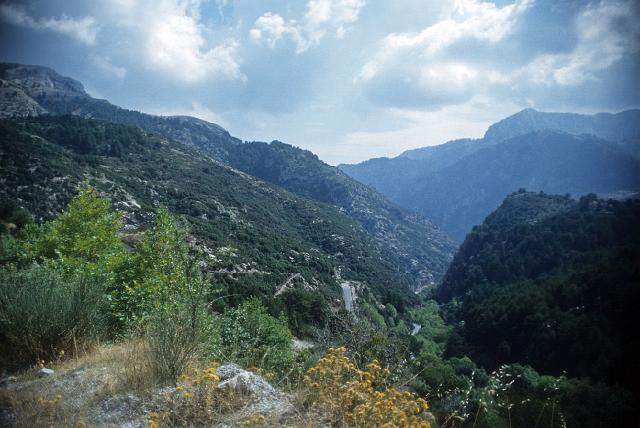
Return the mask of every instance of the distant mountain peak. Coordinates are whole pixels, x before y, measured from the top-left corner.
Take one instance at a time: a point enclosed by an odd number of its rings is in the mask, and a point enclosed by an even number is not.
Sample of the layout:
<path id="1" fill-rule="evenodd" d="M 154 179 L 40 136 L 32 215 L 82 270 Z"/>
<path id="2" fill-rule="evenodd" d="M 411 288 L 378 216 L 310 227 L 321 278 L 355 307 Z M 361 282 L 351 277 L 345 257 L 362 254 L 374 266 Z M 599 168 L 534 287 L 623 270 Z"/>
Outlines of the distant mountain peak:
<path id="1" fill-rule="evenodd" d="M 62 76 L 52 69 L 44 66 L 16 64 L 14 63 L 0 63 L 0 79 L 14 82 L 20 86 L 31 96 L 35 98 L 53 91 L 61 92 L 67 95 L 88 96 L 82 84 L 73 78 Z"/>
<path id="2" fill-rule="evenodd" d="M 537 114 L 541 112 L 531 107 L 527 107 L 515 114 L 515 115 L 530 114 Z"/>
<path id="3" fill-rule="evenodd" d="M 640 110 L 628 110 L 618 113 L 601 113 L 593 115 L 573 113 L 543 112 L 530 108 L 526 108 L 490 126 L 484 136 L 485 141 L 498 142 L 536 131 L 547 129 L 564 132 L 575 135 L 586 134 L 592 134 L 611 141 L 618 142 L 632 138 L 636 138 L 640 133 Z"/>
<path id="4" fill-rule="evenodd" d="M 341 169 L 353 177 L 375 188 L 400 205 L 418 212 L 431 219 L 453 237 L 461 240 L 468 231 L 494 209 L 505 196 L 521 187 L 534 190 L 581 195 L 590 192 L 623 196 L 636 193 L 640 187 L 640 110 L 629 110 L 618 113 L 604 113 L 593 115 L 570 113 L 550 113 L 528 108 L 516 113 L 489 127 L 483 140 L 456 140 L 440 145 L 406 151 L 402 155 L 384 162 L 374 159 L 355 165 L 342 165 Z"/>

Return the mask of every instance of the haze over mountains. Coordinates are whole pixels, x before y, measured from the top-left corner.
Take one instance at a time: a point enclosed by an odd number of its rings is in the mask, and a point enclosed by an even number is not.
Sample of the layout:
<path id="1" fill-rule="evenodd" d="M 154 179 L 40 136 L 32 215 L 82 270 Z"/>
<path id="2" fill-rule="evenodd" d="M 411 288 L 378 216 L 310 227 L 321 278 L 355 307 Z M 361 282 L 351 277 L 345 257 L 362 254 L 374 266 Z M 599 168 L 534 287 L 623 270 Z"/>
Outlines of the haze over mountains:
<path id="1" fill-rule="evenodd" d="M 526 109 L 489 127 L 482 139 L 462 139 L 435 146 L 407 151 L 395 158 L 379 158 L 353 165 L 340 165 L 339 168 L 354 178 L 375 188 L 402 206 L 423 214 L 459 241 L 501 202 L 504 197 L 519 188 L 578 196 L 593 192 L 604 194 L 637 192 L 640 188 L 640 110 L 631 110 L 615 114 L 584 115 L 567 113 L 545 113 L 530 109 Z"/>

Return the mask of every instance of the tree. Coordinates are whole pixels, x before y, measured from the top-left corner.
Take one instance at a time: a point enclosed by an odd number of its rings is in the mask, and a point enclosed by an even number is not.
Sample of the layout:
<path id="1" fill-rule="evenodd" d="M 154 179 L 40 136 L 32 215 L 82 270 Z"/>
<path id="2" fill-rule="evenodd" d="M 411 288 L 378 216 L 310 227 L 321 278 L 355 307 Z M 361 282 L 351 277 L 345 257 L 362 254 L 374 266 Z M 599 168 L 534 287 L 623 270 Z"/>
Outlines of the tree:
<path id="1" fill-rule="evenodd" d="M 187 232 L 164 208 L 157 211 L 154 224 L 147 230 L 144 237 L 136 247 L 136 251 L 121 268 L 118 273 L 119 279 L 119 286 L 113 290 L 112 297 L 117 318 L 126 323 L 146 320 L 154 310 L 164 307 L 185 304 L 184 299 L 193 294 L 191 288 L 197 284 L 197 275 L 192 275 L 196 269 L 194 260 L 190 257 L 186 240 Z"/>
<path id="2" fill-rule="evenodd" d="M 81 186 L 79 193 L 69 204 L 66 210 L 55 219 L 42 226 L 37 226 L 28 231 L 26 245 L 28 254 L 36 260 L 46 261 L 68 272 L 72 270 L 81 270 L 87 273 L 109 273 L 121 262 L 126 252 L 118 233 L 121 227 L 122 214 L 111 210 L 111 201 L 100 197 L 95 189 L 85 182 Z"/>

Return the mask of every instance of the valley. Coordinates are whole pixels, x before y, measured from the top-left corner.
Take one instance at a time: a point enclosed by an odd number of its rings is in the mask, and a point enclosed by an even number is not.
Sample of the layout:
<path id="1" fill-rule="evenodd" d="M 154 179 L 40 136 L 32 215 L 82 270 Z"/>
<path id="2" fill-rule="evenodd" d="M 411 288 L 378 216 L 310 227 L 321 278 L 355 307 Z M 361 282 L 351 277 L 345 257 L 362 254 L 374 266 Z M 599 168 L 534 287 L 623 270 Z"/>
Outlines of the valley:
<path id="1" fill-rule="evenodd" d="M 482 139 L 463 139 L 358 164 L 331 167 L 311 152 L 282 142 L 240 141 L 219 125 L 189 116 L 158 116 L 125 109 L 87 95 L 81 83 L 44 67 L 5 63 L 0 66 L 0 311 L 1 422 L 57 426 L 72 424 L 155 426 L 213 425 L 506 427 L 539 426 L 635 426 L 640 417 L 633 317 L 640 287 L 638 218 L 640 111 L 592 115 L 545 113 L 527 109 L 489 127 Z M 86 375 L 96 398 L 70 404 Z M 230 379 L 250 379 L 249 392 L 235 395 Z M 26 405 L 41 389 L 49 395 L 35 410 Z M 57 372 L 52 378 L 39 377 L 34 361 Z"/>

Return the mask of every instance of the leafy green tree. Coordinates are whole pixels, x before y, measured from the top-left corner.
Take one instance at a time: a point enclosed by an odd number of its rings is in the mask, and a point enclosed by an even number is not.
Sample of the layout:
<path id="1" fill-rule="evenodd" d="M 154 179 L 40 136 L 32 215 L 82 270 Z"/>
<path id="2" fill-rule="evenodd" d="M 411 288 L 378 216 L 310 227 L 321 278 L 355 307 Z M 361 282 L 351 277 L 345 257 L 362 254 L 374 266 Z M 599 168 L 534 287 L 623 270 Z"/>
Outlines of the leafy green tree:
<path id="1" fill-rule="evenodd" d="M 53 220 L 45 225 L 28 228 L 25 246 L 30 257 L 36 260 L 46 261 L 66 271 L 79 270 L 90 273 L 109 273 L 119 264 L 127 254 L 118 233 L 121 227 L 122 214 L 112 210 L 110 201 L 100 197 L 97 191 L 86 182 L 81 185 L 79 193 L 69 204 L 66 210 Z"/>
<path id="2" fill-rule="evenodd" d="M 189 256 L 189 251 L 186 241 L 186 230 L 169 213 L 165 208 L 157 210 L 155 222 L 137 246 L 135 252 L 118 272 L 120 285 L 113 292 L 114 303 L 117 316 L 120 320 L 126 323 L 136 320 L 145 320 L 153 310 L 165 306 L 175 306 L 183 303 L 184 296 L 191 295 L 190 278 L 193 267 L 193 263 Z"/>
<path id="3" fill-rule="evenodd" d="M 153 226 L 147 233 L 136 249 L 135 262 L 139 270 L 140 286 L 154 293 L 157 299 L 156 304 L 169 303 L 171 297 L 186 290 L 189 253 L 186 241 L 186 231 L 169 213 L 167 209 L 159 209 L 157 213 L 156 220 Z"/>

